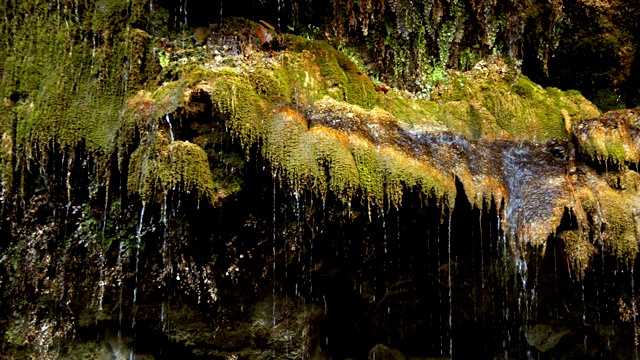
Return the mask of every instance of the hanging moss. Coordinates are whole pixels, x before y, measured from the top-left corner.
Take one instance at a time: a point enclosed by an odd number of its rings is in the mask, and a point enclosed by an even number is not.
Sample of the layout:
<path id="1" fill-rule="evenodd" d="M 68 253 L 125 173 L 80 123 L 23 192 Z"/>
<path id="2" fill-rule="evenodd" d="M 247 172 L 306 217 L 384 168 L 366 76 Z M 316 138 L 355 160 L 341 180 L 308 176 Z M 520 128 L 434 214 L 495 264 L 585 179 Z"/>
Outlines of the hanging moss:
<path id="1" fill-rule="evenodd" d="M 30 105 L 30 94 L 17 105 L 19 143 L 26 144 L 58 142 L 64 146 L 86 141 L 91 152 L 107 155 L 116 148 L 122 164 L 130 152 L 128 190 L 148 202 L 177 189 L 213 203 L 238 188 L 238 182 L 220 182 L 219 167 L 225 156 L 214 150 L 205 132 L 199 132 L 193 143 L 180 138 L 170 141 L 171 126 L 187 126 L 192 116 L 223 124 L 229 135 L 240 142 L 248 152 L 258 146 L 280 179 L 293 187 L 307 186 L 322 196 L 330 191 L 346 202 L 359 192 L 376 205 L 400 205 L 404 189 L 413 188 L 452 207 L 457 195 L 456 180 L 460 182 L 471 205 L 481 208 L 491 202 L 513 204 L 520 202 L 536 216 L 525 221 L 520 209 L 511 210 L 513 237 L 535 245 L 542 244 L 560 222 L 565 208 L 577 208 L 564 176 L 565 164 L 549 157 L 544 148 L 528 142 L 524 150 L 511 151 L 516 143 L 566 137 L 565 116 L 577 123 L 600 113 L 578 93 L 539 87 L 497 58 L 489 62 L 480 62 L 465 72 L 452 72 L 434 87 L 434 100 L 416 99 L 412 95 L 375 85 L 344 55 L 323 41 L 311 41 L 291 35 L 280 37 L 284 49 L 264 51 L 251 30 L 261 25 L 236 19 L 224 26 L 237 26 L 238 37 L 220 36 L 215 26 L 204 48 L 174 43 L 158 79 L 160 84 L 138 92 L 132 91 L 146 80 L 147 67 L 131 68 L 132 64 L 149 63 L 153 54 L 142 50 L 150 46 L 151 37 L 142 30 L 123 30 L 126 56 L 105 52 L 100 54 L 114 69 L 97 73 L 95 83 L 114 88 L 83 88 L 81 100 L 68 95 L 69 87 L 45 76 L 45 86 L 36 94 L 41 103 Z M 70 104 L 85 113 L 63 111 L 49 119 L 37 121 L 50 103 Z M 100 9 L 93 21 L 104 22 L 126 5 L 114 4 Z M 545 171 L 518 183 L 510 179 L 523 171 Z M 545 201 L 531 202 L 541 190 L 549 196 Z M 615 252 L 621 256 L 632 251 L 621 245 Z M 116 32 L 101 35 L 115 41 Z M 125 79 L 124 85 L 114 85 L 116 79 Z M 512 160 L 508 171 L 501 165 Z M 137 57 L 127 51 L 135 48 Z"/>
<path id="2" fill-rule="evenodd" d="M 193 192 L 196 198 L 204 198 L 214 205 L 218 200 L 220 195 L 217 190 L 210 171 L 207 155 L 199 146 L 188 142 L 180 141 L 168 142 L 165 134 L 156 134 L 152 143 L 140 147 L 131 155 L 130 168 L 128 176 L 128 188 L 130 192 L 139 194 L 143 202 L 147 202 L 162 199 L 169 191 L 184 192 L 189 193 Z"/>
<path id="3" fill-rule="evenodd" d="M 214 115 L 217 115 L 224 119 L 232 135 L 240 139 L 242 143 L 248 145 L 254 143 L 263 136 L 264 132 L 263 124 L 265 119 L 269 116 L 269 110 L 266 104 L 255 91 L 246 77 L 230 69 L 222 69 L 217 75 L 199 87 L 208 93 L 212 94 L 212 99 L 214 110 Z"/>
<path id="4" fill-rule="evenodd" d="M 296 112 L 290 111 L 282 111 L 277 113 L 270 119 L 266 119 L 270 124 L 265 134 L 263 152 L 265 156 L 277 170 L 285 172 L 289 181 L 296 187 L 300 184 L 307 184 L 313 187 L 317 186 L 320 189 L 326 186 L 324 175 L 316 159 L 312 145 L 307 134 L 307 127 L 306 119 Z"/>
<path id="5" fill-rule="evenodd" d="M 267 68 L 257 67 L 249 72 L 248 80 L 252 83 L 256 92 L 269 103 L 275 106 L 289 106 L 291 103 L 291 93 L 289 76 L 285 68 L 280 66 L 273 65 Z"/>
<path id="6" fill-rule="evenodd" d="M 574 123 L 573 128 L 578 147 L 579 152 L 592 160 L 608 162 L 619 164 L 627 163 L 636 164 L 640 163 L 640 109 L 628 109 L 608 112 L 601 117 Z"/>
<path id="7" fill-rule="evenodd" d="M 565 246 L 564 250 L 571 263 L 571 267 L 579 279 L 583 278 L 586 271 L 589 267 L 593 258 L 596 253 L 596 248 L 588 239 L 588 234 L 585 234 L 578 230 L 573 230 L 569 231 L 564 231 L 557 236 L 562 240 Z"/>
<path id="8" fill-rule="evenodd" d="M 0 182 L 2 193 L 11 193 L 13 182 L 13 172 L 14 170 L 12 165 L 13 153 L 13 138 L 10 132 L 4 132 L 0 140 Z"/>
<path id="9" fill-rule="evenodd" d="M 604 245 L 606 249 L 618 258 L 627 261 L 632 261 L 636 256 L 638 252 L 637 229 L 639 221 L 634 205 L 640 201 L 640 196 L 638 191 L 640 183 L 636 175 L 633 185 L 625 189 L 617 190 L 610 187 L 606 180 L 599 177 L 594 171 L 583 169 L 585 173 L 585 181 L 589 191 L 581 191 L 580 201 L 586 212 L 593 218 L 594 228 L 594 237 L 596 242 Z"/>
<path id="10" fill-rule="evenodd" d="M 0 96 L 12 103 L 1 110 L 2 133 L 11 137 L 19 170 L 32 158 L 47 163 L 47 154 L 52 147 L 67 151 L 81 145 L 85 147 L 92 157 L 101 157 L 100 163 L 108 170 L 108 160 L 113 150 L 120 125 L 120 116 L 127 97 L 141 87 L 157 70 L 152 59 L 151 37 L 144 29 L 152 16 L 145 1 L 130 1 L 95 2 L 59 1 L 55 2 L 43 1 L 20 2 L 0 8 L 0 15 L 4 20 L 0 26 L 0 40 L 4 45 L 0 51 L 0 60 L 6 70 L 0 81 Z M 8 132 L 4 129 L 12 128 L 15 120 L 15 131 Z"/>
<path id="11" fill-rule="evenodd" d="M 314 152 L 315 160 L 320 166 L 327 178 L 327 190 L 336 194 L 341 198 L 347 200 L 353 198 L 360 186 L 360 178 L 354 157 L 352 155 L 349 143 L 349 139 L 343 134 L 338 131 L 324 127 L 315 127 L 309 130 L 309 140 Z"/>

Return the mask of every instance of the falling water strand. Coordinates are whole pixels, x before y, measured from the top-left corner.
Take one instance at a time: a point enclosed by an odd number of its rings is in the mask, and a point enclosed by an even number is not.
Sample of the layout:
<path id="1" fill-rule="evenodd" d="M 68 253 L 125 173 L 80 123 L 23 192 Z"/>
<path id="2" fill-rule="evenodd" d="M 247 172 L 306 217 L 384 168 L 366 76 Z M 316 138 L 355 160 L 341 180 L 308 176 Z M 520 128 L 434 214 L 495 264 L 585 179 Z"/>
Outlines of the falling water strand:
<path id="1" fill-rule="evenodd" d="M 280 16 L 281 10 L 281 4 L 283 0 L 278 0 L 277 2 L 278 6 L 277 9 L 278 13 L 277 24 L 279 30 L 281 27 L 281 20 Z"/>
<path id="2" fill-rule="evenodd" d="M 389 283 L 387 273 L 388 251 L 388 245 L 387 243 L 388 239 L 386 225 L 386 221 L 384 207 L 382 207 L 381 210 L 382 223 L 383 243 L 384 252 L 383 259 L 383 278 L 385 286 L 385 293 L 384 297 L 388 297 L 389 291 L 388 285 Z M 390 318 L 391 316 L 391 306 L 387 303 L 387 312 L 386 316 Z M 390 336 L 390 332 L 388 328 L 388 321 L 385 323 L 387 335 Z M 391 343 L 390 337 L 387 342 Z"/>
<path id="3" fill-rule="evenodd" d="M 169 128 L 170 142 L 173 143 L 174 141 L 174 135 L 172 129 L 172 125 L 168 114 L 166 114 L 165 117 L 167 123 Z"/>
<path id="4" fill-rule="evenodd" d="M 508 249 L 506 234 L 502 231 L 501 224 L 501 217 L 499 213 L 497 216 L 497 234 L 499 241 L 499 245 L 502 249 L 502 265 L 500 271 L 502 275 L 502 286 L 505 292 L 502 299 L 503 317 L 503 336 L 506 336 L 503 338 L 504 356 L 508 360 L 509 329 L 508 330 L 509 319 L 509 310 L 507 306 L 507 301 L 509 297 L 508 292 L 508 280 L 505 275 L 508 274 Z"/>
<path id="5" fill-rule="evenodd" d="M 438 313 L 439 319 L 438 324 L 438 328 L 440 335 L 440 355 L 444 354 L 444 337 L 442 329 L 443 324 L 442 311 L 443 306 L 442 301 L 442 286 L 438 285 L 438 302 L 439 300 Z M 441 264 L 440 243 L 440 226 L 436 226 L 437 230 L 436 235 L 437 243 L 436 247 L 437 255 L 437 264 L 436 271 L 440 270 L 442 263 Z M 441 283 L 443 281 L 440 279 L 436 280 Z"/>
<path id="6" fill-rule="evenodd" d="M 638 328 L 636 320 L 637 320 L 637 308 L 635 290 L 634 267 L 634 261 L 631 264 L 631 299 L 632 313 L 631 311 L 633 321 L 634 337 L 634 342 L 637 342 L 638 338 Z M 639 349 L 638 345 L 634 346 L 635 350 L 635 356 L 634 354 L 636 360 L 639 358 Z"/>
<path id="7" fill-rule="evenodd" d="M 481 281 L 482 295 L 484 295 L 485 282 L 484 273 L 484 248 L 483 241 L 482 220 L 482 210 L 480 211 L 479 222 L 479 229 L 480 251 L 480 271 Z"/>
<path id="8" fill-rule="evenodd" d="M 167 239 L 168 225 L 167 195 L 165 194 L 164 198 L 162 218 L 163 226 L 163 234 L 162 257 L 163 267 L 162 271 L 163 277 L 162 283 L 164 287 L 168 290 L 168 283 L 171 279 L 171 275 L 167 277 L 167 270 L 168 266 L 171 266 L 169 259 L 169 252 Z M 161 305 L 161 324 L 163 332 L 167 330 L 165 321 L 166 317 L 166 307 L 168 307 L 168 299 L 164 298 Z M 167 290 L 167 297 L 169 293 Z"/>
<path id="9" fill-rule="evenodd" d="M 518 301 L 518 311 L 522 313 L 523 311 L 525 314 L 525 320 L 528 320 L 526 316 L 527 306 L 527 282 L 528 270 L 527 265 L 525 260 L 519 256 L 516 259 L 516 279 L 520 278 L 521 286 L 520 295 Z M 515 290 L 518 292 L 518 289 Z"/>
<path id="10" fill-rule="evenodd" d="M 106 260 L 104 254 L 105 250 L 102 245 L 99 251 L 100 263 L 99 283 L 98 306 L 98 313 L 96 316 L 96 323 L 103 308 L 103 301 L 105 289 L 106 282 L 105 277 L 105 264 Z M 105 189 L 106 187 L 105 196 L 105 203 L 103 211 L 102 228 L 101 232 L 102 234 L 102 240 L 103 244 L 106 244 L 106 229 L 108 208 L 109 198 L 109 179 L 107 179 Z"/>
<path id="11" fill-rule="evenodd" d="M 272 226 L 272 252 L 273 260 L 272 267 L 273 274 L 272 305 L 272 320 L 273 332 L 275 332 L 276 324 L 276 210 L 277 212 L 276 203 L 276 174 L 274 170 L 273 175 L 273 219 Z"/>
<path id="12" fill-rule="evenodd" d="M 185 0 L 184 3 L 183 9 L 184 13 L 184 22 L 185 28 L 188 24 L 187 17 L 187 0 Z"/>
<path id="13" fill-rule="evenodd" d="M 581 283 L 581 287 L 582 295 L 581 293 L 582 300 L 583 312 L 582 316 L 583 324 L 586 328 L 586 314 L 587 310 L 586 310 L 585 291 L 585 287 L 584 282 Z M 587 333 L 585 333 L 583 343 L 584 341 L 584 352 L 587 353 Z"/>
<path id="14" fill-rule="evenodd" d="M 385 284 L 387 283 L 386 278 L 387 267 L 388 255 L 388 250 L 386 225 L 385 212 L 383 207 L 381 210 L 382 223 L 383 243 L 384 254 L 383 263 L 383 274 L 385 274 Z M 385 295 L 386 293 L 387 295 L 388 291 L 387 285 L 385 285 Z"/>
<path id="15" fill-rule="evenodd" d="M 136 248 L 135 271 L 134 283 L 133 296 L 133 308 L 132 323 L 131 327 L 134 328 L 136 323 L 136 308 L 135 308 L 137 301 L 138 272 L 139 268 L 139 259 L 141 243 L 142 233 L 143 220 L 145 211 L 146 204 L 143 202 L 140 214 L 139 223 L 136 232 Z"/>
<path id="16" fill-rule="evenodd" d="M 451 234 L 452 214 L 452 210 L 449 210 L 448 227 L 448 244 L 447 242 L 448 250 L 448 283 L 449 291 L 448 295 L 449 305 L 449 355 L 451 360 L 453 357 L 453 339 L 452 324 L 453 326 L 452 315 L 453 309 L 452 304 L 453 300 L 452 285 L 452 268 L 451 245 Z"/>

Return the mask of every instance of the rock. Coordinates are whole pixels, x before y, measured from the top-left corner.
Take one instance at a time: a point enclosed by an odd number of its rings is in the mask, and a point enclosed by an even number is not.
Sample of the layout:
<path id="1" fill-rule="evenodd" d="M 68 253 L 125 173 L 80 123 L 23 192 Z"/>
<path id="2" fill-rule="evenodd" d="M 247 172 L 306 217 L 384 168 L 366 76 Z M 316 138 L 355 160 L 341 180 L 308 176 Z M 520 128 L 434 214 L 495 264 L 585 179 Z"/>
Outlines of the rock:
<path id="1" fill-rule="evenodd" d="M 199 27 L 195 29 L 193 37 L 197 45 L 204 45 L 212 31 L 210 27 Z"/>
<path id="2" fill-rule="evenodd" d="M 377 344 L 370 351 L 368 359 L 371 360 L 408 360 L 408 358 L 401 352 L 399 350 L 390 348 L 382 344 Z"/>
<path id="3" fill-rule="evenodd" d="M 579 153 L 585 158 L 595 162 L 607 162 L 615 164 L 637 164 L 640 160 L 640 108 L 606 112 L 603 116 L 596 118 L 585 120 L 573 125 L 572 129 Z"/>
<path id="4" fill-rule="evenodd" d="M 552 349 L 557 345 L 564 335 L 568 334 L 572 331 L 570 328 L 563 326 L 556 326 L 540 324 L 528 325 L 522 327 L 527 343 L 542 352 L 546 352 Z"/>
<path id="5" fill-rule="evenodd" d="M 432 357 L 412 356 L 404 353 L 396 349 L 391 348 L 383 344 L 376 344 L 371 350 L 369 354 L 368 360 L 438 360 L 451 359 L 448 357 Z"/>

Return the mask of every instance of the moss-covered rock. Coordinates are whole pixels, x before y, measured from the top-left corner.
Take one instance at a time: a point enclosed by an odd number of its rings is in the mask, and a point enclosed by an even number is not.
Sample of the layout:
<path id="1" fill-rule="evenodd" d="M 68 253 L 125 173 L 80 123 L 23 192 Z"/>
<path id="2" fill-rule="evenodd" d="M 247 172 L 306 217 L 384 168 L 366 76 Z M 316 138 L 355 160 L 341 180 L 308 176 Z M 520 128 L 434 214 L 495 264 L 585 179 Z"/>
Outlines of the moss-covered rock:
<path id="1" fill-rule="evenodd" d="M 573 131 L 577 145 L 578 151 L 584 156 L 593 161 L 606 162 L 617 164 L 636 164 L 640 163 L 640 109 L 634 109 L 613 111 L 606 113 L 601 117 L 575 122 L 573 125 Z"/>
<path id="2" fill-rule="evenodd" d="M 591 231 L 595 244 L 602 245 L 615 256 L 627 262 L 634 261 L 638 252 L 638 224 L 640 224 L 637 207 L 640 200 L 640 178 L 636 175 L 632 176 L 631 185 L 628 181 L 624 189 L 610 186 L 605 179 L 599 177 L 595 171 L 583 168 L 585 175 L 583 179 L 583 185 L 578 188 L 580 203 L 586 212 L 592 219 Z"/>
<path id="3" fill-rule="evenodd" d="M 513 137 L 533 141 L 545 141 L 552 138 L 567 137 L 562 114 L 563 110 L 577 120 L 581 120 L 601 115 L 596 107 L 575 91 L 564 92 L 554 88 L 545 89 L 532 82 L 525 76 L 514 73 L 508 66 L 497 58 L 488 63 L 482 62 L 478 64 L 470 71 L 452 76 L 451 82 L 448 87 L 442 89 L 438 98 L 442 101 L 453 99 L 475 104 L 475 124 L 481 123 L 490 124 Z M 490 135 L 497 135 L 496 129 L 490 129 Z M 468 126 L 474 126 L 472 121 Z"/>
<path id="4" fill-rule="evenodd" d="M 467 72 L 451 72 L 434 89 L 432 100 L 417 99 L 415 95 L 374 84 L 350 59 L 327 43 L 290 35 L 282 36 L 261 25 L 239 18 L 212 27 L 202 46 L 170 39 L 163 50 L 155 49 L 151 35 L 138 28 L 117 27 L 101 34 L 102 47 L 91 48 L 85 43 L 55 64 L 51 60 L 67 49 L 62 41 L 70 35 L 57 28 L 59 39 L 43 53 L 34 55 L 39 65 L 15 64 L 16 76 L 31 85 L 3 80 L 4 91 L 10 99 L 3 111 L 17 119 L 14 133 L 10 120 L 3 121 L 2 163 L 4 184 L 11 182 L 12 157 L 24 158 L 53 143 L 65 149 L 83 142 L 92 156 L 109 159 L 117 152 L 120 169 L 127 169 L 128 191 L 139 195 L 143 202 L 161 201 L 170 191 L 182 191 L 213 204 L 239 188 L 239 181 L 223 181 L 225 165 L 237 160 L 216 150 L 214 137 L 227 136 L 241 144 L 248 154 L 257 147 L 279 178 L 290 187 L 308 187 L 321 197 L 331 192 L 347 203 L 358 193 L 374 204 L 400 206 L 404 190 L 417 189 L 429 198 L 452 209 L 459 194 L 455 182 L 459 182 L 469 203 L 480 208 L 493 202 L 504 214 L 504 225 L 516 252 L 523 243 L 541 247 L 560 224 L 566 210 L 576 215 L 585 229 L 598 210 L 613 235 L 606 244 L 616 256 L 633 257 L 631 224 L 613 213 L 632 214 L 630 201 L 620 203 L 621 190 L 602 187 L 577 175 L 571 178 L 566 153 L 571 151 L 565 139 L 548 149 L 537 142 L 568 137 L 567 122 L 573 122 L 579 151 L 596 158 L 638 163 L 631 120 L 604 129 L 588 141 L 582 141 L 582 128 L 600 112 L 577 92 L 540 87 L 498 58 L 478 63 Z M 104 22 L 131 6 L 138 22 L 146 16 L 135 4 L 116 3 L 94 9 L 93 31 L 99 33 Z M 619 208 L 609 211 L 594 205 L 599 197 L 616 200 Z M 72 78 L 83 60 L 96 68 Z M 24 36 L 27 48 L 44 39 Z M 164 53 L 160 69 L 152 57 Z M 18 62 L 16 55 L 5 55 L 8 61 Z M 146 82 L 155 71 L 157 82 Z M 147 90 L 134 91 L 145 83 Z M 585 264 L 584 255 L 575 262 Z M 36 11 L 48 11 L 44 4 Z M 264 38 L 272 39 L 265 47 Z"/>
<path id="5" fill-rule="evenodd" d="M 169 191 L 184 192 L 188 193 L 193 192 L 197 198 L 204 198 L 214 205 L 217 201 L 219 196 L 215 187 L 209 165 L 207 154 L 197 145 L 183 141 L 168 142 L 165 136 L 158 134 L 153 142 L 145 146 L 140 146 L 131 156 L 131 164 L 128 176 L 128 186 L 130 192 L 139 194 L 144 202 L 155 200 L 161 200 Z"/>

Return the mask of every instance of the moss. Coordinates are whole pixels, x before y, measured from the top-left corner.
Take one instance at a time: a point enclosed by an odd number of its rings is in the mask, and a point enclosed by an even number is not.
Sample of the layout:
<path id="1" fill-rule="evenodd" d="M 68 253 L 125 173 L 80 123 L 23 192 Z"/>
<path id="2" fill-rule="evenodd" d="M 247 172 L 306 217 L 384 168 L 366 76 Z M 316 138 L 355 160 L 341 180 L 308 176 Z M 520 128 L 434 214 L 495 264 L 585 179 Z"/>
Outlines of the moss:
<path id="1" fill-rule="evenodd" d="M 574 123 L 573 130 L 577 144 L 578 152 L 593 160 L 617 163 L 629 163 L 636 164 L 640 162 L 640 145 L 639 147 L 640 132 L 636 125 L 640 116 L 637 109 L 631 109 L 608 112 L 601 117 L 586 120 Z"/>
<path id="2" fill-rule="evenodd" d="M 468 102 L 456 101 L 452 101 L 442 104 L 442 112 L 441 121 L 452 131 L 474 138 L 479 138 L 481 133 L 481 125 L 479 116 L 471 116 L 471 107 Z"/>
<path id="3" fill-rule="evenodd" d="M 419 189 L 428 196 L 431 196 L 439 200 L 444 199 L 451 210 L 455 202 L 456 192 L 454 179 L 452 175 L 440 172 L 437 168 L 428 165 L 408 155 L 402 151 L 397 150 L 393 148 L 386 148 L 380 151 L 385 162 L 385 185 L 386 195 L 390 203 L 399 206 L 402 202 L 402 194 L 404 189 L 409 188 L 415 188 Z"/>
<path id="4" fill-rule="evenodd" d="M 378 106 L 388 111 L 396 117 L 406 123 L 421 123 L 428 122 L 432 125 L 441 125 L 436 119 L 437 115 L 440 111 L 438 104 L 436 102 L 424 100 L 423 99 L 417 100 L 408 99 L 400 93 L 393 92 L 380 97 Z"/>
<path id="5" fill-rule="evenodd" d="M 309 139 L 314 152 L 315 160 L 322 168 L 327 177 L 327 189 L 341 198 L 347 200 L 352 198 L 360 187 L 360 178 L 354 157 L 352 155 L 348 138 L 343 134 L 335 130 L 323 127 L 314 127 L 309 132 Z"/>
<path id="6" fill-rule="evenodd" d="M 532 99 L 536 90 L 535 85 L 525 76 L 520 76 L 511 86 L 511 90 L 523 98 L 528 99 Z"/>
<path id="7" fill-rule="evenodd" d="M 71 1 L 52 2 L 35 1 L 20 3 L 20 7 L 6 7 L 2 9 L 3 25 L 0 32 L 1 42 L 13 45 L 0 52 L 0 60 L 8 70 L 0 82 L 0 95 L 20 94 L 22 100 L 16 104 L 17 130 L 14 135 L 19 158 L 38 153 L 30 149 L 36 144 L 45 151 L 50 144 L 57 143 L 65 150 L 83 143 L 94 156 L 108 156 L 114 144 L 119 124 L 119 116 L 125 103 L 124 98 L 135 91 L 155 71 L 147 63 L 151 49 L 150 36 L 142 30 L 131 28 L 130 23 L 140 24 L 148 22 L 149 14 L 142 1 L 118 1 L 81 4 Z"/>
<path id="8" fill-rule="evenodd" d="M 572 230 L 570 231 L 564 231 L 558 234 L 558 238 L 563 240 L 565 247 L 564 251 L 571 262 L 570 265 L 579 279 L 583 279 L 585 271 L 589 268 L 593 257 L 596 253 L 596 249 L 593 244 L 588 241 L 588 234 L 584 234 L 578 230 Z"/>
<path id="9" fill-rule="evenodd" d="M 218 116 L 225 121 L 232 134 L 239 139 L 246 145 L 254 143 L 264 136 L 264 120 L 269 117 L 269 111 L 267 105 L 243 75 L 226 68 L 201 86 L 208 88 L 207 92 L 212 94 L 212 99 L 214 114 Z"/>
<path id="10" fill-rule="evenodd" d="M 272 65 L 267 68 L 258 67 L 249 73 L 249 80 L 254 85 L 254 89 L 259 96 L 275 106 L 287 106 L 291 104 L 291 96 L 290 81 L 287 73 L 283 67 Z"/>
<path id="11" fill-rule="evenodd" d="M 372 200 L 379 205 L 383 205 L 385 197 L 385 165 L 384 160 L 381 155 L 373 145 L 364 139 L 357 137 L 350 138 L 350 147 L 358 173 L 360 188 L 366 197 Z"/>
<path id="12" fill-rule="evenodd" d="M 13 137 L 9 131 L 3 133 L 0 142 L 0 185 L 2 190 L 0 193 L 4 195 L 8 195 L 12 192 L 13 180 L 13 166 L 12 162 L 13 156 Z"/>
<path id="13" fill-rule="evenodd" d="M 376 92 L 372 81 L 349 59 L 323 41 L 310 41 L 290 35 L 283 36 L 287 51 L 263 52 L 250 35 L 238 35 L 238 53 L 221 53 L 218 60 L 203 48 L 174 49 L 158 78 L 162 85 L 135 92 L 143 84 L 149 84 L 150 70 L 144 64 L 159 71 L 150 35 L 134 28 L 116 27 L 117 31 L 103 32 L 100 24 L 115 20 L 120 13 L 140 4 L 117 2 L 96 10 L 92 25 L 105 43 L 91 60 L 100 69 L 78 77 L 69 76 L 76 68 L 74 53 L 53 66 L 40 58 L 37 66 L 18 68 L 18 76 L 34 83 L 29 86 L 3 80 L 4 90 L 27 95 L 14 109 L 18 117 L 17 143 L 29 146 L 56 142 L 68 147 L 86 141 L 92 153 L 111 154 L 116 143 L 122 159 L 131 151 L 129 191 L 138 193 L 145 202 L 180 188 L 212 203 L 241 187 L 241 181 L 225 180 L 224 164 L 242 167 L 243 159 L 218 152 L 203 132 L 193 142 L 168 140 L 168 121 L 185 122 L 189 117 L 212 116 L 211 122 L 218 122 L 249 151 L 257 146 L 281 179 L 294 187 L 307 186 L 322 195 L 329 191 L 348 201 L 358 192 L 377 204 L 400 205 L 403 190 L 414 187 L 431 197 L 453 204 L 456 194 L 455 177 L 463 184 L 465 194 L 475 207 L 506 196 L 502 171 L 490 167 L 501 152 L 500 148 L 476 150 L 481 142 L 472 139 L 511 139 L 543 141 L 555 137 L 566 137 L 563 112 L 577 123 L 599 112 L 578 93 L 542 88 L 523 76 L 518 77 L 502 61 L 479 63 L 470 71 L 449 74 L 450 81 L 439 83 L 432 102 L 396 91 Z M 552 219 L 524 230 L 537 236 L 561 220 L 558 211 L 571 202 L 563 198 L 554 204 Z M 45 61 L 67 53 L 67 33 L 60 34 Z M 440 145 L 417 143 L 435 133 L 447 139 Z M 608 156 L 629 159 L 628 153 L 606 149 Z M 202 113 L 209 107 L 198 101 L 205 95 L 210 98 L 212 114 Z M 621 244 L 615 254 L 627 254 L 630 250 Z M 2 134 L 8 134 L 9 125 L 4 121 Z M 627 236 L 628 225 L 616 234 Z M 603 145 L 621 147 L 615 140 Z M 88 47 L 79 52 L 87 60 Z M 242 20 L 239 27 L 253 26 Z M 34 45 L 25 41 L 24 49 Z"/>
<path id="14" fill-rule="evenodd" d="M 595 238 L 599 243 L 603 244 L 608 251 L 617 258 L 627 262 L 633 261 L 638 253 L 637 232 L 638 221 L 636 211 L 634 207 L 640 200 L 637 190 L 639 184 L 624 190 L 615 190 L 608 185 L 605 179 L 599 177 L 592 171 L 587 171 L 585 176 L 589 192 L 580 191 L 580 201 L 586 212 L 593 218 Z"/>
<path id="15" fill-rule="evenodd" d="M 263 152 L 265 156 L 273 165 L 277 169 L 285 172 L 289 181 L 295 187 L 302 183 L 307 184 L 312 186 L 316 185 L 320 188 L 324 187 L 324 174 L 320 169 L 307 135 L 307 127 L 306 120 L 296 112 L 290 111 L 282 111 L 273 116 L 272 120 L 265 134 L 264 141 Z"/>
<path id="16" fill-rule="evenodd" d="M 324 41 L 311 41 L 307 47 L 313 56 L 322 76 L 329 94 L 333 98 L 340 101 L 343 101 L 366 108 L 370 108 L 377 103 L 377 94 L 370 79 L 358 69 L 358 67 L 343 54 L 332 47 Z"/>
<path id="17" fill-rule="evenodd" d="M 574 119 L 583 119 L 599 115 L 599 111 L 576 91 L 567 93 L 554 88 L 544 89 L 530 81 L 526 76 L 514 77 L 509 67 L 496 58 L 493 62 L 485 63 L 483 67 L 477 66 L 466 72 L 456 72 L 451 75 L 451 86 L 442 88 L 434 99 L 444 104 L 450 101 L 461 101 L 471 103 L 477 115 L 481 115 L 480 119 L 469 118 L 457 124 L 454 129 L 474 136 L 478 135 L 478 122 L 482 123 L 482 132 L 487 133 L 481 136 L 490 138 L 507 137 L 536 141 L 544 141 L 556 137 L 568 137 L 561 112 L 566 110 Z M 468 124 L 466 129 L 459 125 Z M 464 115 L 459 115 L 464 119 Z"/>
<path id="18" fill-rule="evenodd" d="M 207 155 L 199 146 L 188 142 L 180 141 L 168 142 L 164 134 L 155 134 L 152 141 L 141 146 L 131 155 L 130 168 L 128 175 L 128 186 L 129 192 L 139 194 L 143 202 L 148 202 L 161 199 L 170 191 L 180 191 L 188 193 L 193 192 L 197 198 L 203 198 L 213 204 L 217 201 L 219 196 L 210 171 Z"/>

